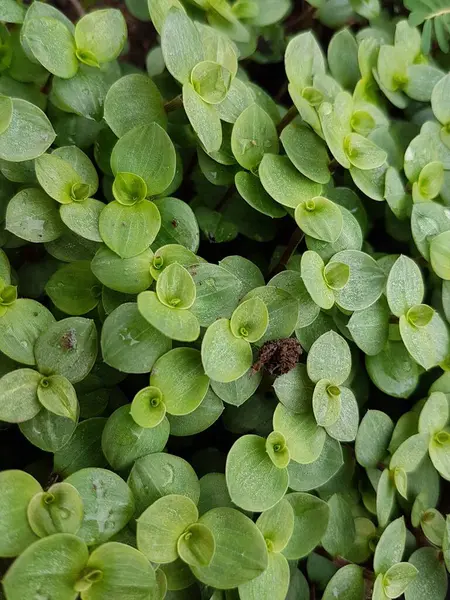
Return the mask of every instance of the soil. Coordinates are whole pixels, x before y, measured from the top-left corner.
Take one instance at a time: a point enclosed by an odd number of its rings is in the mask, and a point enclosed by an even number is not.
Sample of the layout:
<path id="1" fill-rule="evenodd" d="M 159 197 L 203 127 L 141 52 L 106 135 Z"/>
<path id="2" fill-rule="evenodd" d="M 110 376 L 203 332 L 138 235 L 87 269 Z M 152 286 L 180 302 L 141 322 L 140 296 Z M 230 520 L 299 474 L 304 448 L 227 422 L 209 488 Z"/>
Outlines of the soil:
<path id="1" fill-rule="evenodd" d="M 255 373 L 263 369 L 275 376 L 286 374 L 296 366 L 303 351 L 299 342 L 294 338 L 285 338 L 266 342 L 261 348 L 259 352 L 258 358 L 252 368 Z"/>

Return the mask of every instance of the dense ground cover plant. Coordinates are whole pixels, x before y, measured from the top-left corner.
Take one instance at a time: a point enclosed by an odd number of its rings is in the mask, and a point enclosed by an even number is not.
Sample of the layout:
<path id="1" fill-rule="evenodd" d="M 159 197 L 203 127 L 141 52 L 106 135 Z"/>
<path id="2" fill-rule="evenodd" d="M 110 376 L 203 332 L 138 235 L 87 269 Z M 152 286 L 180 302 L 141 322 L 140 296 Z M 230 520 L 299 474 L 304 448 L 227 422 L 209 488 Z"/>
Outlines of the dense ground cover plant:
<path id="1" fill-rule="evenodd" d="M 432 41 L 446 51 L 446 9 L 410 1 L 410 19 L 384 12 L 377 2 L 318 2 L 315 16 L 335 33 L 309 19 L 316 33 L 301 28 L 306 14 L 286 0 L 169 0 L 129 1 L 121 8 L 142 20 L 153 34 L 145 70 L 127 60 L 127 22 L 120 9 L 104 7 L 85 14 L 79 2 L 76 23 L 49 3 L 2 0 L 0 8 L 0 439 L 0 561 L 4 600 L 335 600 L 445 600 L 450 566 L 450 80 L 448 60 Z M 265 73 L 284 73 L 278 94 L 264 90 Z"/>

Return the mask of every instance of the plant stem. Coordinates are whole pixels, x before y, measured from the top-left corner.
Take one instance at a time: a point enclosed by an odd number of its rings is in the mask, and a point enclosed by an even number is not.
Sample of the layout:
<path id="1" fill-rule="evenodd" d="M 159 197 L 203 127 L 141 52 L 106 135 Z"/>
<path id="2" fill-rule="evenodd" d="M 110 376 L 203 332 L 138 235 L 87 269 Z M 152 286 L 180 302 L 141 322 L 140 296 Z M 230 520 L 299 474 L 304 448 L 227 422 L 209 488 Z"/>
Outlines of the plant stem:
<path id="1" fill-rule="evenodd" d="M 164 108 L 167 114 L 168 113 L 174 111 L 183 106 L 183 103 L 181 94 L 180 94 L 164 104 Z"/>
<path id="2" fill-rule="evenodd" d="M 279 135 L 285 127 L 298 115 L 298 111 L 294 104 L 292 105 L 286 113 L 280 122 L 277 127 L 277 131 Z"/>
<path id="3" fill-rule="evenodd" d="M 297 227 L 296 227 L 291 236 L 287 245 L 278 262 L 273 268 L 269 274 L 271 276 L 273 276 L 281 271 L 286 265 L 299 244 L 300 244 L 304 237 L 304 233 Z"/>

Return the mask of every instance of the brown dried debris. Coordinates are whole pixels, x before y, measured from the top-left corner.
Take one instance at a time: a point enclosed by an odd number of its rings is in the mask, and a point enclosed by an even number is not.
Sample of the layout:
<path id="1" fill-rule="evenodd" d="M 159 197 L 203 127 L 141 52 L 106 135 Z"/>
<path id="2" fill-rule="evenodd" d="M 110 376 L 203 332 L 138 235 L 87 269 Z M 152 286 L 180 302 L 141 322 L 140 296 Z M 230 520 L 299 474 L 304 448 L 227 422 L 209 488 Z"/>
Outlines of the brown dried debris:
<path id="1" fill-rule="evenodd" d="M 252 368 L 254 372 L 258 372 L 263 368 L 272 375 L 278 376 L 287 373 L 295 367 L 302 353 L 302 348 L 299 342 L 294 338 L 284 338 L 265 342 L 259 352 L 258 358 Z"/>

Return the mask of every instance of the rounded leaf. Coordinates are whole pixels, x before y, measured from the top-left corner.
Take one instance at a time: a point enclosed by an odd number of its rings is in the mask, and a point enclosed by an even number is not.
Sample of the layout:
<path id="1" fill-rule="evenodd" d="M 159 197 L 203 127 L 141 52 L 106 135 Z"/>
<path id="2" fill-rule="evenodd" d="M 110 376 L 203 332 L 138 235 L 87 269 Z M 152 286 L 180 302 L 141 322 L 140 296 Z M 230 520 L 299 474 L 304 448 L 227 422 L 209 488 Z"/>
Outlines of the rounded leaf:
<path id="1" fill-rule="evenodd" d="M 315 490 L 326 483 L 337 473 L 344 463 L 341 445 L 337 440 L 327 436 L 322 451 L 319 456 L 314 462 L 307 464 L 302 464 L 292 461 L 288 464 L 289 482 L 289 487 L 295 491 L 306 491 Z"/>
<path id="2" fill-rule="evenodd" d="M 200 523 L 194 523 L 188 527 L 178 539 L 177 546 L 178 554 L 182 561 L 192 566 L 201 568 L 210 565 L 215 552 L 215 540 L 213 535 L 208 527 Z"/>
<path id="3" fill-rule="evenodd" d="M 135 395 L 130 408 L 130 414 L 137 425 L 144 428 L 150 428 L 158 426 L 166 415 L 166 408 L 162 400 L 162 394 L 159 388 L 150 386 L 141 390 Z"/>
<path id="4" fill-rule="evenodd" d="M 273 428 L 284 436 L 291 459 L 301 464 L 308 464 L 313 462 L 318 459 L 323 449 L 326 437 L 326 433 L 324 429 L 318 426 L 313 415 L 308 413 L 297 414 L 291 412 L 287 409 L 282 404 L 278 404 L 273 415 Z"/>
<path id="5" fill-rule="evenodd" d="M 342 232 L 343 224 L 342 214 L 337 204 L 332 201 L 320 196 L 306 200 L 297 205 L 295 212 L 295 219 L 297 224 L 304 233 L 316 239 L 326 242 L 332 243 L 336 241 Z"/>
<path id="6" fill-rule="evenodd" d="M 285 557 L 281 554 L 269 552 L 268 563 L 268 567 L 259 577 L 239 586 L 239 599 L 244 600 L 284 600 L 289 589 L 290 575 L 289 563 Z"/>
<path id="7" fill-rule="evenodd" d="M 268 326 L 269 320 L 269 316 L 266 305 L 258 296 L 245 301 L 234 310 L 230 322 L 230 327 L 232 332 L 235 337 L 244 339 L 250 342 L 256 342 L 263 336 Z"/>
<path id="8" fill-rule="evenodd" d="M 401 255 L 396 261 L 390 270 L 386 286 L 386 294 L 389 306 L 394 315 L 399 317 L 407 313 L 410 308 L 421 303 L 424 296 L 424 285 L 422 276 L 419 268 L 415 262 L 407 256 Z"/>
<path id="9" fill-rule="evenodd" d="M 160 302 L 170 308 L 185 309 L 189 309 L 194 304 L 196 297 L 196 287 L 191 275 L 185 268 L 177 263 L 173 263 L 165 268 L 158 279 L 156 285 L 156 293 Z"/>
<path id="10" fill-rule="evenodd" d="M 206 375 L 213 380 L 225 383 L 233 381 L 242 376 L 252 365 L 253 357 L 250 344 L 244 339 L 236 338 L 231 331 L 230 323 L 228 319 L 219 319 L 209 326 L 203 338 L 201 350 L 201 357 Z"/>
<path id="11" fill-rule="evenodd" d="M 111 61 L 118 57 L 122 50 L 125 44 L 127 36 L 127 28 L 125 20 L 120 10 L 114 9 L 104 9 L 102 10 L 97 10 L 83 16 L 76 25 L 75 30 L 75 39 L 77 50 L 77 57 L 83 62 L 92 66 L 97 66 L 102 63 Z"/>
<path id="12" fill-rule="evenodd" d="M 210 104 L 217 104 L 224 100 L 228 92 L 232 79 L 232 73 L 225 67 L 213 61 L 201 61 L 195 65 L 190 74 L 190 81 L 194 89 L 201 98 L 206 102 Z"/>
<path id="13" fill-rule="evenodd" d="M 335 385 L 340 385 L 349 377 L 351 368 L 351 358 L 350 349 L 345 339 L 331 330 L 317 339 L 312 346 L 309 351 L 307 359 L 307 367 L 308 375 L 313 382 L 317 382 L 322 379 L 327 379 Z"/>
<path id="14" fill-rule="evenodd" d="M 418 571 L 418 575 L 408 586 L 405 591 L 405 600 L 424 600 L 428 595 L 434 599 L 439 600 L 443 600 L 446 598 L 448 586 L 448 577 L 443 563 L 439 557 L 439 551 L 433 548 L 427 547 L 416 550 L 411 556 L 409 561 Z"/>
<path id="15" fill-rule="evenodd" d="M 137 304 L 139 312 L 144 318 L 151 325 L 168 338 L 180 341 L 195 341 L 198 337 L 200 333 L 200 326 L 197 318 L 191 311 L 180 308 L 172 307 L 170 308 L 161 302 L 155 292 L 146 291 L 139 294 Z"/>
<path id="16" fill-rule="evenodd" d="M 58 533 L 67 533 L 76 534 L 80 527 L 83 519 L 83 502 L 77 490 L 71 485 L 65 482 L 53 484 L 46 492 L 37 493 L 31 500 L 28 506 L 27 512 L 29 524 L 36 535 L 42 538 L 51 535 Z"/>
<path id="17" fill-rule="evenodd" d="M 38 399 L 37 390 L 42 377 L 38 372 L 31 369 L 18 369 L 5 374 L 0 380 L 1 384 L 0 401 L 0 419 L 5 422 L 16 423 L 27 421 L 35 416 L 41 409 L 41 405 Z"/>
<path id="18" fill-rule="evenodd" d="M 238 163 L 244 168 L 251 171 L 255 170 L 260 163 L 265 153 L 271 153 L 276 154 L 278 151 L 278 136 L 275 125 L 271 118 L 261 107 L 256 104 L 252 104 L 243 111 L 234 124 L 231 137 L 231 147 L 234 155 Z"/>
<path id="19" fill-rule="evenodd" d="M 5 223 L 6 229 L 20 238 L 30 242 L 36 243 L 49 242 L 55 240 L 62 234 L 64 226 L 62 222 L 56 202 L 41 190 L 34 188 L 26 188 L 17 193 L 10 201 L 7 207 Z"/>
<path id="20" fill-rule="evenodd" d="M 280 553 L 287 545 L 294 529 L 294 512 L 290 503 L 284 498 L 275 505 L 262 513 L 257 519 L 256 524 L 263 535 L 270 552 Z"/>
<path id="21" fill-rule="evenodd" d="M 294 530 L 288 544 L 283 551 L 284 556 L 290 560 L 297 560 L 310 554 L 315 547 L 319 544 L 327 529 L 329 517 L 329 508 L 327 503 L 317 497 L 307 493 L 295 492 L 286 495 L 286 499 L 292 506 L 294 513 Z"/>

